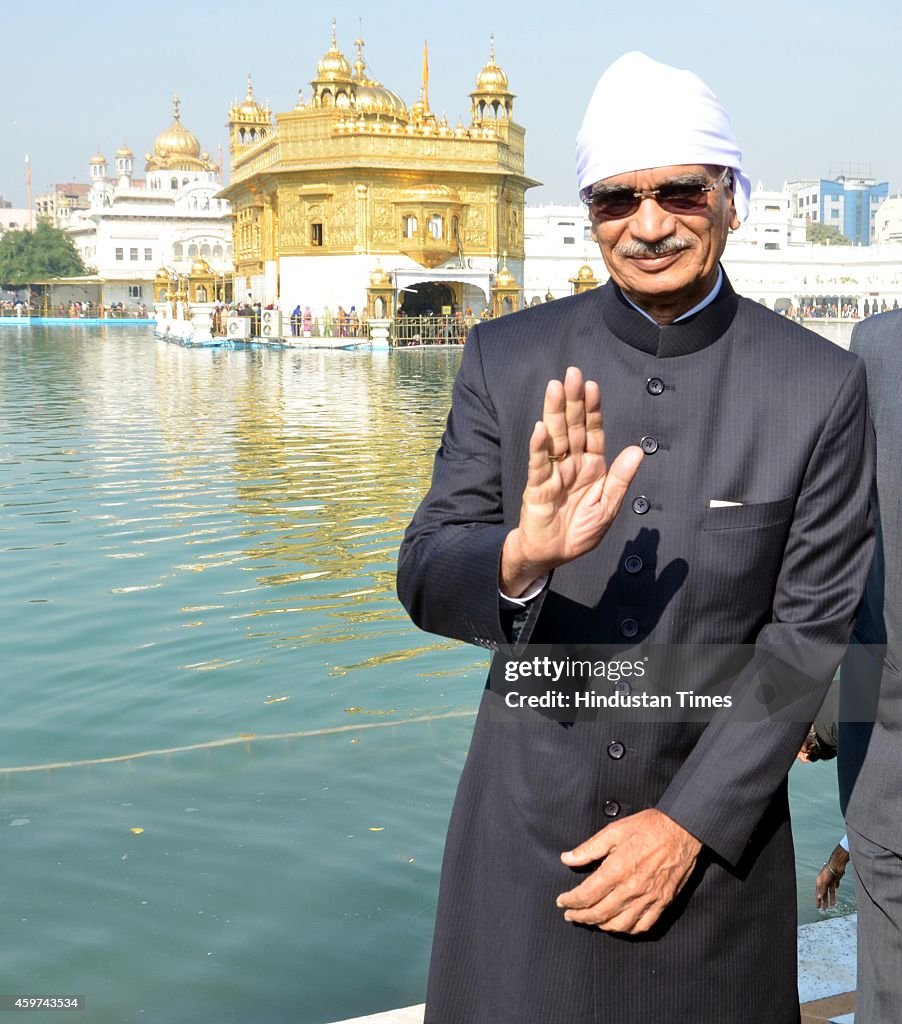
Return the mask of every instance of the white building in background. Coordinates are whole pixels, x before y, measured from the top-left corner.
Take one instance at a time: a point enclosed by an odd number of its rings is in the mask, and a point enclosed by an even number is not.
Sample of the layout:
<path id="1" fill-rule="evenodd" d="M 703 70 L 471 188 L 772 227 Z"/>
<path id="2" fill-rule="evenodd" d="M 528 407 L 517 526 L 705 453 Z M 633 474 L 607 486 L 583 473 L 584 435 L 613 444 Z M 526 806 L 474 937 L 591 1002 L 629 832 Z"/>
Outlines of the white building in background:
<path id="1" fill-rule="evenodd" d="M 875 216 L 880 204 L 888 197 L 889 189 L 888 181 L 879 183 L 867 174 L 862 174 L 860 168 L 849 168 L 851 173 L 841 174 L 834 179 L 805 179 L 786 183 L 783 189 L 791 195 L 793 214 L 807 221 L 816 222 L 835 228 L 853 244 L 866 246 L 875 242 Z"/>
<path id="2" fill-rule="evenodd" d="M 902 243 L 902 195 L 898 194 L 886 199 L 877 210 L 875 216 L 875 240 L 877 244 Z"/>
<path id="3" fill-rule="evenodd" d="M 766 189 L 760 180 L 751 193 L 748 217 L 732 235 L 728 244 L 743 243 L 762 250 L 775 251 L 806 245 L 806 219 L 794 213 L 792 196 L 786 188 L 772 191 Z"/>
<path id="4" fill-rule="evenodd" d="M 89 208 L 72 212 L 65 227 L 78 248 L 86 266 L 93 269 L 102 283 L 104 305 L 122 302 L 128 307 L 153 304 L 153 282 L 161 267 L 172 274 L 187 274 L 196 259 L 204 259 L 224 285 L 232 270 L 232 226 L 228 201 L 215 198 L 222 186 L 219 168 L 201 148 L 198 139 L 181 124 L 178 97 L 174 98 L 174 122 L 155 139 L 152 152 L 146 154 L 145 179 L 134 178 L 134 154 L 126 145 L 117 151 L 113 174 L 104 155 L 97 153 L 90 161 Z"/>
<path id="5" fill-rule="evenodd" d="M 774 309 L 828 308 L 857 307 L 859 314 L 902 304 L 902 197 L 884 202 L 877 219 L 877 243 L 869 246 L 834 246 L 809 244 L 805 238 L 805 218 L 794 213 L 793 196 L 788 186 L 776 191 L 765 190 L 760 183 L 752 193 L 749 218 L 728 240 L 723 262 L 735 290 Z M 525 208 L 524 305 L 544 301 L 549 292 L 555 299 L 573 293 L 572 279 L 578 276 L 581 266 L 588 265 L 601 284 L 609 278 L 597 246 L 590 237 L 587 211 L 583 205 L 563 206 L 550 205 Z"/>
<path id="6" fill-rule="evenodd" d="M 544 300 L 548 295 L 558 298 L 571 294 L 570 280 L 584 264 L 588 264 L 601 282 L 608 277 L 596 243 L 590 237 L 590 226 L 586 207 L 581 204 L 573 205 L 526 206 L 524 217 L 525 260 L 524 265 L 524 305 Z"/>
<path id="7" fill-rule="evenodd" d="M 36 218 L 29 210 L 20 208 L 14 208 L 10 206 L 0 206 L 0 237 L 6 232 L 12 230 L 27 230 L 33 227 L 36 222 Z"/>
<path id="8" fill-rule="evenodd" d="M 59 183 L 53 186 L 51 190 L 35 198 L 35 210 L 38 217 L 49 219 L 56 228 L 64 229 L 68 226 L 75 211 L 89 209 L 91 184 L 81 182 L 71 183 Z"/>

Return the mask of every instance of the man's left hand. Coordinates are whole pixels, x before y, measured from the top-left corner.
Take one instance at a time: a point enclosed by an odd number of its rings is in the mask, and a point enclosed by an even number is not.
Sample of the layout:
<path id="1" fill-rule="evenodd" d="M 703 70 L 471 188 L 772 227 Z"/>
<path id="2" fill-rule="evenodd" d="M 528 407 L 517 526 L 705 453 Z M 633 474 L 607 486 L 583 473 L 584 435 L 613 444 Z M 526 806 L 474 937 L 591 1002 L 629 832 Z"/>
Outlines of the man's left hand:
<path id="1" fill-rule="evenodd" d="M 599 867 L 580 884 L 557 898 L 557 906 L 565 910 L 565 921 L 596 926 L 605 931 L 638 934 L 650 929 L 684 886 L 691 874 L 702 846 L 701 842 L 665 814 L 655 809 L 647 809 L 607 826 L 576 848 L 562 854 L 562 863 L 576 868 L 601 860 Z"/>

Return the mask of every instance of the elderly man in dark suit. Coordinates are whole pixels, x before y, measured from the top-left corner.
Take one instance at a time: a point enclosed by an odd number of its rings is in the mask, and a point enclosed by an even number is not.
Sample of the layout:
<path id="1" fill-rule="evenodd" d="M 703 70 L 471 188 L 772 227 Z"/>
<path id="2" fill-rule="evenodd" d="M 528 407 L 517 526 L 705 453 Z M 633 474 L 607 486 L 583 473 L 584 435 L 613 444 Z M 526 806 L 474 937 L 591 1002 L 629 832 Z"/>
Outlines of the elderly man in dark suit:
<path id="1" fill-rule="evenodd" d="M 876 550 L 848 655 L 842 668 L 839 745 L 839 777 L 841 802 L 847 823 L 858 907 L 858 991 L 855 1024 L 897 1024 L 902 1014 L 902 398 L 902 311 L 893 311 L 862 321 L 853 331 L 851 347 L 867 365 L 869 399 L 877 440 L 876 472 L 879 514 Z"/>
<path id="2" fill-rule="evenodd" d="M 521 656 L 529 645 L 606 645 L 648 664 L 659 694 L 702 688 L 716 680 L 733 704 L 704 722 L 602 710 L 594 719 L 509 710 L 505 693 L 490 684 L 483 697 L 448 833 L 427 999 L 427 1024 L 787 1024 L 798 1021 L 795 876 L 785 779 L 848 639 L 874 545 L 870 500 L 873 455 L 861 361 L 734 292 L 719 264 L 728 233 L 747 212 L 749 185 L 725 110 L 697 76 L 630 53 L 607 69 L 590 103 L 578 143 L 578 184 L 611 279 L 603 288 L 475 326 L 468 339 L 430 489 L 408 529 L 399 558 L 398 594 L 421 628 Z M 682 675 L 655 672 L 657 651 L 678 652 Z M 746 715 L 752 705 L 775 698 L 792 713 Z M 720 649 L 741 650 L 743 657 L 717 665 Z"/>

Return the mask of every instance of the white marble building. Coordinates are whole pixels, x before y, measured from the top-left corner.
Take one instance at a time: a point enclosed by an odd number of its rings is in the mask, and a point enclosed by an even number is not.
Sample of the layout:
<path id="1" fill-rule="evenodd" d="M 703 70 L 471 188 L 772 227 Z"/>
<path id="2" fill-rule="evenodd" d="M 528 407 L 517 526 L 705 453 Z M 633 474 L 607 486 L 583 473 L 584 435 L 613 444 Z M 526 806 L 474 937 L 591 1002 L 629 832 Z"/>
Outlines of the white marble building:
<path id="1" fill-rule="evenodd" d="M 902 195 L 898 194 L 886 199 L 877 210 L 875 217 L 875 240 L 878 244 L 895 243 L 902 243 Z"/>
<path id="2" fill-rule="evenodd" d="M 146 179 L 134 178 L 134 154 L 127 146 L 117 150 L 113 174 L 104 156 L 98 152 L 90 162 L 90 207 L 86 210 L 73 212 L 66 229 L 78 248 L 86 266 L 93 269 L 102 283 L 103 301 L 107 306 L 122 301 L 129 309 L 142 304 L 153 307 L 153 281 L 160 269 L 186 275 L 195 259 L 204 259 L 223 283 L 230 278 L 232 266 L 232 232 L 229 203 L 215 197 L 221 188 L 220 169 L 201 148 L 198 139 L 181 124 L 176 97 L 173 124 L 155 139 L 152 152 L 145 155 Z"/>

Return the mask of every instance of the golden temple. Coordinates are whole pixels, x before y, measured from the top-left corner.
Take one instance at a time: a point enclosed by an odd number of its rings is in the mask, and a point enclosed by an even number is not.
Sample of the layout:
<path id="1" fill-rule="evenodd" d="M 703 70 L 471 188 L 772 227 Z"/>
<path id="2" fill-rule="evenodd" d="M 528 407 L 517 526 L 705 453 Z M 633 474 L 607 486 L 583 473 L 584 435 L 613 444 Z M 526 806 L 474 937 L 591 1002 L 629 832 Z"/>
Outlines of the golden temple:
<path id="1" fill-rule="evenodd" d="M 372 316 L 376 291 L 381 291 L 379 310 L 387 313 L 470 308 L 476 314 L 489 305 L 516 308 L 523 281 L 525 192 L 539 183 L 524 175 L 524 129 L 513 120 L 513 95 L 505 71 L 496 63 L 492 37 L 488 59 L 469 94 L 470 124 L 452 124 L 429 107 L 428 52 L 424 47 L 421 95 L 409 108 L 397 94 L 372 77 L 363 55 L 364 41 L 358 37 L 354 64 L 340 51 L 333 19 L 331 45 L 318 64 L 308 98 L 302 94 L 293 110 L 274 114 L 255 99 L 249 77 L 246 97 L 229 109 L 231 182 L 220 194 L 232 204 L 235 298 L 278 302 L 283 310 L 300 304 L 367 306 Z"/>

